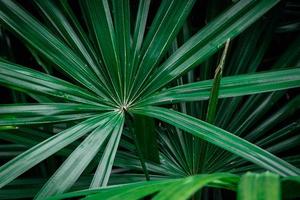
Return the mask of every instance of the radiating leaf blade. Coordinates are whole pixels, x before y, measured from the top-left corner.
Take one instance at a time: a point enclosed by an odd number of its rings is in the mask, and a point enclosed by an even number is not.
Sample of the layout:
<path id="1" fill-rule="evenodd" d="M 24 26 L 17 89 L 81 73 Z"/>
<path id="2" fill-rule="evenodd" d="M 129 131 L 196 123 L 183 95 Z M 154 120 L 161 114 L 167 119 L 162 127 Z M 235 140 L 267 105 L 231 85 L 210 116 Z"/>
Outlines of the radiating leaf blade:
<path id="1" fill-rule="evenodd" d="M 94 188 L 104 186 L 106 186 L 108 182 L 110 176 L 114 161 L 115 157 L 119 144 L 122 133 L 124 122 L 124 118 L 123 114 L 118 114 L 120 115 L 116 124 L 113 130 L 107 145 L 102 156 L 101 160 L 95 173 L 94 177 L 90 186 L 90 188 Z"/>
<path id="2" fill-rule="evenodd" d="M 132 96 L 135 96 L 151 72 L 161 59 L 166 52 L 178 32 L 183 25 L 195 2 L 195 0 L 181 1 L 175 0 L 177 1 L 162 1 L 162 2 L 154 20 L 148 33 L 145 39 L 141 52 L 142 57 L 138 68 L 137 73 L 130 91 L 133 93 Z"/>
<path id="3" fill-rule="evenodd" d="M 91 104 L 95 105 L 101 104 L 102 101 L 94 94 L 90 92 L 75 85 L 60 79 L 35 70 L 14 64 L 3 61 L 0 61 L 0 84 L 21 91 L 32 93 L 34 94 L 49 95 L 60 98 L 64 100 L 68 100 L 87 104 Z M 110 103 L 105 101 L 104 101 L 106 103 Z"/>
<path id="4" fill-rule="evenodd" d="M 295 88 L 300 86 L 300 76 L 298 75 L 300 72 L 300 68 L 295 68 L 293 69 L 289 69 L 267 72 L 258 72 L 258 73 L 225 77 L 222 78 L 219 91 L 219 98 L 233 97 L 252 94 Z M 183 85 L 168 89 L 160 92 L 151 96 L 140 101 L 141 105 L 144 104 L 161 104 L 174 103 L 188 101 L 193 101 L 206 100 L 209 98 L 210 90 L 212 86 L 212 80 L 207 80 Z"/>
<path id="5" fill-rule="evenodd" d="M 108 122 L 101 124 L 91 133 L 85 138 L 83 142 L 79 145 L 54 174 L 47 182 L 39 192 L 34 199 L 44 199 L 48 197 L 53 195 L 60 194 L 69 189 L 75 182 L 78 178 L 97 153 L 102 145 L 105 141 L 107 137 L 111 134 L 111 132 L 117 123 L 118 117 L 117 115 L 108 118 Z"/>
<path id="6" fill-rule="evenodd" d="M 106 111 L 105 107 L 81 104 L 67 103 L 50 103 L 48 104 L 12 104 L 4 105 L 6 104 L 0 106 L 0 125 L 26 125 L 31 124 L 50 123 L 82 119 L 87 118 L 100 113 L 102 111 Z"/>
<path id="7" fill-rule="evenodd" d="M 277 157 L 273 155 L 253 144 L 226 131 L 222 129 L 207 123 L 195 118 L 182 113 L 164 108 L 153 107 L 149 106 L 138 109 L 131 110 L 135 113 L 149 116 L 154 117 L 177 127 L 207 141 L 246 159 L 266 169 L 270 170 L 279 174 L 283 176 L 294 175 L 300 175 L 300 170 L 292 165 Z"/>
<path id="8" fill-rule="evenodd" d="M 79 124 L 57 134 L 40 143 L 28 150 L 18 156 L 0 167 L 0 188 L 1 188 L 10 182 L 29 169 L 48 157 L 52 155 L 64 147 L 73 142 L 95 128 L 101 124 L 106 122 L 108 119 L 107 117 L 113 113 L 107 113 L 89 119 Z M 25 159 L 28 162 L 24 162 Z"/>
<path id="9" fill-rule="evenodd" d="M 106 96 L 98 89 L 102 89 L 101 85 L 96 83 L 97 78 L 93 72 L 88 68 L 86 63 L 81 60 L 74 52 L 61 41 L 54 36 L 47 28 L 42 25 L 34 18 L 30 15 L 21 7 L 17 3 L 13 1 L 1 1 L 0 4 L 0 20 L 10 28 L 12 29 L 27 42 L 38 51 L 43 55 L 53 62 L 58 66 L 65 72 L 87 88 L 99 94 L 104 97 Z"/>
<path id="10" fill-rule="evenodd" d="M 52 25 L 62 37 L 66 42 L 70 48 L 86 62 L 92 70 L 97 76 L 101 82 L 101 84 L 104 84 L 105 88 L 107 88 L 107 84 L 100 67 L 97 64 L 94 51 L 83 30 L 81 26 L 74 16 L 74 14 L 69 6 L 68 2 L 64 0 L 60 2 L 62 6 L 66 12 L 71 18 L 71 20 L 75 26 L 74 29 L 72 25 L 65 14 L 59 8 L 55 3 L 51 1 L 35 0 L 35 2 L 41 11 Z M 77 33 L 76 31 L 77 28 Z"/>
<path id="11" fill-rule="evenodd" d="M 120 59 L 119 53 L 117 50 L 118 44 L 116 38 L 115 30 L 113 26 L 113 22 L 110 9 L 109 4 L 107 0 L 101 0 L 99 1 L 93 0 L 89 1 L 84 2 L 87 7 L 89 17 L 93 32 L 96 38 L 97 46 L 101 53 L 106 71 L 106 72 L 110 79 L 114 88 L 115 95 L 119 98 L 114 100 L 119 103 L 121 103 L 121 71 L 120 62 L 119 57 Z"/>
<path id="12" fill-rule="evenodd" d="M 246 1 L 240 1 L 223 13 L 192 37 L 170 57 L 167 59 L 155 73 L 152 78 L 142 91 L 147 91 L 146 94 L 150 94 L 162 87 L 180 75 L 198 65 L 215 52 L 226 42 L 228 38 L 233 38 L 239 34 L 261 16 L 279 2 L 279 0 L 273 1 L 264 0 L 258 1 L 244 0 Z"/>

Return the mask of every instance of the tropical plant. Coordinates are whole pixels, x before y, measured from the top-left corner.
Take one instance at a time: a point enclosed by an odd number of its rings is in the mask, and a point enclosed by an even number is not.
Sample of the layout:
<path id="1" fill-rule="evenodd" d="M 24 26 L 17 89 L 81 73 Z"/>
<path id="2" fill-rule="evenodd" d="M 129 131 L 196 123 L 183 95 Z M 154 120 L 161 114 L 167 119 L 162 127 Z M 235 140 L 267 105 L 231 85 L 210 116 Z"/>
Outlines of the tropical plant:
<path id="1" fill-rule="evenodd" d="M 300 97 L 297 93 L 300 82 L 300 65 L 299 10 L 299 3 L 295 1 L 263 0 L 242 0 L 235 2 L 180 0 L 165 0 L 158 2 L 147 0 L 134 1 L 124 0 L 88 0 L 70 1 L 39 0 L 29 1 L 0 0 L 1 41 L 4 47 L 0 61 L 0 84 L 12 90 L 4 90 L 13 97 L 0 107 L 0 121 L 1 157 L 10 159 L 0 167 L 0 196 L 4 199 L 28 198 L 43 199 L 83 198 L 88 199 L 139 199 L 144 197 L 158 199 L 189 199 L 233 198 L 233 192 L 224 193 L 224 189 L 236 191 L 238 199 L 269 199 L 296 198 L 299 194 L 300 179 L 299 145 L 299 115 Z M 18 58 L 22 52 L 27 52 L 30 62 L 31 67 L 24 67 Z M 24 50 L 17 51 L 12 44 L 15 40 L 20 41 L 18 45 Z M 275 44 L 282 35 L 286 35 L 285 44 Z M 207 12 L 197 19 L 200 10 Z M 276 45 L 282 47 L 277 52 L 273 49 Z"/>

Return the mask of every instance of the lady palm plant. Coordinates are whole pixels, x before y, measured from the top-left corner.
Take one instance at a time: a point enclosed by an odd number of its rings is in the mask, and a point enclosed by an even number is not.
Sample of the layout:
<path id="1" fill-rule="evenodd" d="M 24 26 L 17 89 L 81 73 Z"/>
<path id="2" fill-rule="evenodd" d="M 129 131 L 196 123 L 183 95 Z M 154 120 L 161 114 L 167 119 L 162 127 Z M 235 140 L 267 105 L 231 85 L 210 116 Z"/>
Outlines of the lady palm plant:
<path id="1" fill-rule="evenodd" d="M 206 190 L 198 191 L 205 186 L 214 188 L 214 198 L 222 198 L 222 189 L 237 190 L 239 199 L 281 199 L 281 191 L 288 197 L 296 197 L 300 180 L 299 157 L 293 148 L 299 147 L 299 119 L 296 114 L 300 104 L 300 96 L 294 95 L 288 101 L 284 100 L 287 89 L 300 87 L 300 72 L 299 65 L 300 41 L 298 37 L 279 57 L 268 62 L 264 61 L 274 33 L 297 31 L 297 23 L 280 24 L 280 15 L 290 8 L 297 7 L 297 3 L 274 0 L 241 0 L 235 3 L 224 3 L 220 5 L 217 0 L 207 3 L 206 25 L 202 27 L 191 25 L 191 19 L 202 4 L 193 0 L 165 0 L 159 3 L 141 0 L 137 3 L 126 0 L 93 0 L 73 2 L 69 1 L 36 0 L 28 4 L 10 0 L 0 0 L 0 20 L 4 28 L 14 33 L 25 45 L 41 68 L 25 67 L 14 63 L 11 57 L 0 61 L 0 84 L 11 89 L 13 94 L 26 96 L 25 100 L 0 106 L 1 152 L 17 156 L 0 166 L 0 193 L 3 198 L 14 198 L 59 199 L 68 198 L 105 199 L 138 199 L 151 195 L 156 199 L 187 199 L 194 194 L 193 198 L 211 198 Z M 62 194 L 79 189 L 86 190 Z M 266 172 L 259 174 L 246 172 Z"/>

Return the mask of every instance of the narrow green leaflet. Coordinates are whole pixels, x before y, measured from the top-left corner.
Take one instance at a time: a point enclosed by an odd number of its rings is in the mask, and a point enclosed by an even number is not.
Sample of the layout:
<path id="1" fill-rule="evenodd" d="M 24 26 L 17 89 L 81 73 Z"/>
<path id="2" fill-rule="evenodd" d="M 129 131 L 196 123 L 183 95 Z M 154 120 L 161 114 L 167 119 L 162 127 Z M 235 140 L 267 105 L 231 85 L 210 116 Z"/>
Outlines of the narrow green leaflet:
<path id="1" fill-rule="evenodd" d="M 223 69 L 229 46 L 230 42 L 229 38 L 226 43 L 221 57 L 218 65 L 215 71 L 214 77 L 213 81 L 207 109 L 206 119 L 205 121 L 211 124 L 215 124 L 217 110 L 219 99 L 219 93 L 221 78 L 222 80 Z M 200 143 L 195 145 L 200 146 L 199 153 L 200 151 L 200 157 L 199 161 L 201 170 L 202 172 L 204 170 L 208 162 L 207 161 L 208 153 L 210 148 L 212 148 L 212 145 L 207 143 L 207 142 L 202 140 Z M 202 107 L 204 107 L 204 104 L 202 104 Z"/>
<path id="2" fill-rule="evenodd" d="M 133 112 L 139 114 L 145 115 L 159 119 L 170 124 L 190 133 L 207 141 L 224 149 L 229 151 L 234 154 L 238 155 L 264 168 L 277 173 L 283 176 L 296 175 L 300 175 L 300 170 L 292 165 L 277 157 L 273 155 L 253 144 L 222 129 L 190 116 L 181 113 L 176 111 L 157 107 L 150 106 L 148 107 L 137 108 L 130 110 Z"/>
<path id="3" fill-rule="evenodd" d="M 279 123 L 295 112 L 300 109 L 300 94 L 292 99 L 276 112 L 267 119 L 262 122 L 262 123 L 255 127 L 255 129 L 248 133 L 246 133 L 248 134 L 244 137 L 248 140 L 254 141 L 265 133 L 269 130 L 272 129 L 273 126 Z"/>
<path id="4" fill-rule="evenodd" d="M 81 60 L 74 52 L 54 35 L 45 27 L 42 25 L 34 18 L 26 12 L 26 11 L 13 1 L 0 1 L 0 21 L 16 32 L 20 36 L 33 47 L 39 52 L 54 63 L 64 71 L 87 88 L 104 97 L 106 96 L 101 92 L 102 88 L 96 80 L 99 80 L 86 63 Z"/>
<path id="5" fill-rule="evenodd" d="M 129 76 L 130 71 L 131 47 L 130 21 L 130 1 L 128 0 L 113 0 L 112 2 L 113 6 L 114 26 L 116 34 L 116 39 L 118 46 L 118 54 L 120 58 L 120 67 L 122 82 L 123 98 L 122 100 L 124 104 L 127 98 L 126 96 L 130 79 L 130 74 Z"/>
<path id="6" fill-rule="evenodd" d="M 217 68 L 216 69 L 215 73 L 212 87 L 208 105 L 206 121 L 213 124 L 215 120 L 215 117 L 217 109 L 218 100 L 220 84 L 222 76 L 224 63 L 225 63 L 225 60 L 230 42 L 230 40 L 228 40 L 223 51 L 222 56 L 219 63 Z"/>
<path id="7" fill-rule="evenodd" d="M 170 46 L 179 30 L 183 25 L 195 2 L 195 0 L 188 0 L 184 1 L 178 0 L 171 1 L 163 0 L 154 20 L 146 37 L 141 51 L 142 56 L 137 73 L 130 91 L 132 91 L 132 96 L 135 96 L 153 69 L 158 63 L 166 52 Z"/>
<path id="8" fill-rule="evenodd" d="M 23 125 L 45 123 L 50 123 L 66 121 L 82 119 L 92 116 L 105 110 L 103 107 L 99 106 L 71 103 L 53 103 L 45 104 L 39 103 L 41 104 L 0 104 L 0 125 Z"/>
<path id="9" fill-rule="evenodd" d="M 36 196 L 35 199 L 44 199 L 50 196 L 63 193 L 71 187 L 79 177 L 84 170 L 98 152 L 101 146 L 109 135 L 118 122 L 119 116 L 115 115 L 115 116 L 110 117 L 108 122 L 100 125 L 91 133 L 87 136 L 84 140 L 75 150 L 65 161 L 55 173 L 47 182 Z"/>
<path id="10" fill-rule="evenodd" d="M 150 94 L 173 80 L 180 75 L 202 63 L 207 58 L 217 51 L 229 38 L 233 38 L 243 31 L 265 13 L 279 2 L 279 0 L 272 1 L 268 0 L 255 1 L 251 0 L 244 0 L 237 3 L 212 21 L 195 35 L 192 37 L 170 57 L 165 61 L 153 75 L 151 79 L 142 91 L 147 91 L 146 94 Z"/>
<path id="11" fill-rule="evenodd" d="M 121 88 L 121 72 L 120 65 L 119 54 L 117 50 L 118 46 L 117 42 L 111 14 L 108 1 L 106 0 L 92 0 L 84 2 L 88 10 L 88 14 L 90 19 L 91 27 L 92 25 L 94 36 L 95 34 L 97 44 L 102 56 L 104 64 L 106 68 L 106 72 L 110 79 L 114 88 L 115 93 L 118 98 L 113 100 L 119 103 L 121 102 L 120 96 L 122 92 Z"/>
<path id="12" fill-rule="evenodd" d="M 77 42 L 82 43 L 88 52 L 89 55 L 84 55 L 85 58 L 86 56 L 87 61 L 89 58 L 87 57 L 89 57 L 93 58 L 96 63 L 101 64 L 100 60 L 98 58 L 95 50 L 92 44 L 90 39 L 84 29 L 82 25 L 77 18 L 76 13 L 72 10 L 71 6 L 68 2 L 68 0 L 63 0 L 59 1 L 60 4 L 64 14 L 69 17 L 69 21 L 73 28 L 79 38 L 80 41 Z M 103 74 L 103 72 L 100 67 L 99 69 Z M 75 39 L 73 38 L 69 38 L 73 40 Z M 77 46 L 81 46 L 80 44 Z M 82 52 L 82 54 L 86 54 L 84 53 Z M 57 22 L 60 23 L 62 22 Z M 80 50 L 83 51 L 85 50 Z"/>
<path id="13" fill-rule="evenodd" d="M 73 101 L 88 104 L 92 104 L 101 106 L 101 102 L 104 103 L 96 95 L 90 92 L 75 85 L 58 78 L 49 75 L 38 71 L 21 66 L 3 61 L 0 61 L 0 84 L 20 91 L 33 93 L 34 94 L 50 95 L 56 97 L 58 97 L 64 100 Z"/>
<path id="14" fill-rule="evenodd" d="M 146 28 L 146 24 L 147 22 L 149 9 L 151 1 L 152 0 L 140 0 L 139 3 L 134 29 L 132 45 L 132 55 L 131 62 L 128 68 L 128 73 L 129 73 L 128 77 L 129 83 L 128 85 L 127 83 L 128 89 L 126 89 L 127 92 L 133 83 L 132 78 L 135 74 L 138 68 L 140 53 L 143 41 Z"/>
<path id="15" fill-rule="evenodd" d="M 23 173 L 37 164 L 55 153 L 69 144 L 73 142 L 98 126 L 106 122 L 111 118 L 107 118 L 113 114 L 111 113 L 104 113 L 106 114 L 99 115 L 95 117 L 88 119 L 82 122 L 77 125 L 63 131 L 53 136 L 31 148 L 10 161 L 0 167 L 0 188 L 1 188 L 16 178 Z M 26 160 L 26 162 L 23 161 Z"/>
<path id="16" fill-rule="evenodd" d="M 35 0 L 35 2 L 38 6 L 42 12 L 49 21 L 70 47 L 87 62 L 93 71 L 98 77 L 102 84 L 104 83 L 107 89 L 106 83 L 100 68 L 98 67 L 94 57 L 94 53 L 80 25 L 77 21 L 72 18 L 75 25 L 79 32 L 79 35 L 77 34 L 75 29 L 74 29 L 69 21 L 62 11 L 57 7 L 53 1 Z M 72 12 L 66 3 L 66 1 L 61 1 L 62 6 L 67 13 L 72 16 Z"/>
<path id="17" fill-rule="evenodd" d="M 29 116 L 31 115 L 25 116 L 17 116 L 11 115 L 1 116 L 0 114 L 0 117 L 5 117 L 1 119 L 0 120 L 0 125 L 20 125 L 39 124 L 52 123 L 61 122 L 65 122 L 70 121 L 79 120 L 94 116 L 97 114 L 93 113 L 75 113 L 73 114 L 62 114 L 47 116 L 38 115 L 34 116 Z"/>
<path id="18" fill-rule="evenodd" d="M 123 114 L 119 114 L 121 115 L 117 123 L 114 128 L 107 145 L 102 156 L 101 160 L 95 173 L 94 177 L 90 186 L 90 188 L 94 188 L 104 186 L 106 186 L 108 182 L 111 172 L 115 158 L 115 157 L 122 133 L 124 122 L 124 118 Z"/>
<path id="19" fill-rule="evenodd" d="M 240 75 L 235 76 L 223 77 L 220 84 L 219 94 L 219 98 L 223 98 L 240 96 L 273 91 L 288 89 L 293 88 L 300 87 L 300 68 L 291 69 L 279 70 L 268 72 L 260 72 L 252 74 Z M 188 101 L 193 101 L 206 100 L 209 98 L 211 87 L 212 89 L 213 80 L 207 80 L 183 85 L 168 89 L 160 92 L 142 100 L 138 104 L 142 105 L 151 104 L 165 104 L 181 102 Z"/>
<path id="20" fill-rule="evenodd" d="M 273 174 L 268 172 L 260 174 L 248 173 L 247 173 L 241 177 L 241 179 L 238 188 L 238 192 L 237 196 L 238 196 L 237 200 L 280 200 L 281 198 L 281 190 L 280 179 L 279 175 Z"/>

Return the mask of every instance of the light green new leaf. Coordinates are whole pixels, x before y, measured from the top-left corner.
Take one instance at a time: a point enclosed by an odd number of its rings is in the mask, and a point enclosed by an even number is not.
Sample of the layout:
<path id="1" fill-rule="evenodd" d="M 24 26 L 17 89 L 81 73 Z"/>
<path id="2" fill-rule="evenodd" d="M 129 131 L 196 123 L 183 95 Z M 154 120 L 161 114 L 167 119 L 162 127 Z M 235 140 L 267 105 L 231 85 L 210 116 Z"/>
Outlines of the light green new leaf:
<path id="1" fill-rule="evenodd" d="M 172 199 L 177 200 L 186 199 L 195 192 L 205 186 L 218 187 L 222 187 L 228 189 L 234 190 L 239 179 L 237 175 L 226 173 L 217 173 L 215 174 L 206 174 L 178 179 L 170 179 L 155 181 L 151 181 L 135 183 L 121 185 L 111 186 L 106 188 L 92 189 L 73 192 L 66 194 L 59 195 L 49 198 L 49 200 L 56 200 L 60 199 L 81 197 L 86 196 L 86 197 L 82 199 L 89 200 L 103 199 L 116 200 L 124 198 L 127 200 L 135 200 L 140 199 L 154 193 L 159 192 L 153 199 L 166 199 L 164 200 Z M 183 194 L 183 189 L 185 189 L 187 193 Z M 177 194 L 172 195 L 171 191 Z M 172 190 L 174 189 L 178 189 L 178 191 Z"/>
<path id="2" fill-rule="evenodd" d="M 267 172 L 262 174 L 247 173 L 241 177 L 237 192 L 238 200 L 280 200 L 281 198 L 281 192 L 280 179 L 279 175 L 274 174 Z"/>
<path id="3" fill-rule="evenodd" d="M 179 183 L 173 184 L 171 184 L 160 191 L 153 199 L 154 200 L 167 200 L 172 199 L 181 200 L 185 200 L 192 196 L 194 193 L 211 183 L 215 181 L 222 181 L 226 182 L 226 180 L 232 182 L 236 182 L 239 178 L 235 175 L 224 173 L 216 173 L 214 174 L 206 174 L 189 177 L 188 177 L 184 179 Z"/>

